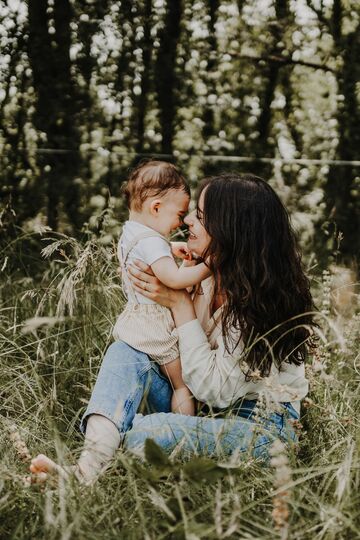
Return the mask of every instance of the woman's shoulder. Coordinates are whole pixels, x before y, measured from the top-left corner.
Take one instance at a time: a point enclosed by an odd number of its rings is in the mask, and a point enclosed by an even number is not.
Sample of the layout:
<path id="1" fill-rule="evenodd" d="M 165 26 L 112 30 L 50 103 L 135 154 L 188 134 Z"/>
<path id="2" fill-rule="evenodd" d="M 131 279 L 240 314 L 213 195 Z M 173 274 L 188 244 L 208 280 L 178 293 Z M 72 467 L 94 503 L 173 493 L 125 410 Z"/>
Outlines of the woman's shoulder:
<path id="1" fill-rule="evenodd" d="M 213 275 L 211 275 L 201 281 L 201 286 L 204 291 L 213 293 L 212 292 L 214 291 L 214 279 Z"/>
<path id="2" fill-rule="evenodd" d="M 199 301 L 200 296 L 202 303 L 209 306 L 211 302 L 213 297 L 214 287 L 214 281 L 213 276 L 209 276 L 200 282 L 198 285 L 194 286 L 193 293 L 193 299 L 195 302 Z"/>

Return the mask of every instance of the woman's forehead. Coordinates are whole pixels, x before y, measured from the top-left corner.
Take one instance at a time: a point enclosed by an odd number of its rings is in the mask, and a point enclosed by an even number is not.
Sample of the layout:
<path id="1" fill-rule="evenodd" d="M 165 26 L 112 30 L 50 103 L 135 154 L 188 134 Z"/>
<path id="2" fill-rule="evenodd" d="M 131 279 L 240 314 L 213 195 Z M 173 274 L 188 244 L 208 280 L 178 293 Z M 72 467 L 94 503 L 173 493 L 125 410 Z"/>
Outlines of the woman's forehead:
<path id="1" fill-rule="evenodd" d="M 198 198 L 196 205 L 197 208 L 203 210 L 204 204 L 204 197 L 205 189 L 201 191 L 200 196 Z"/>

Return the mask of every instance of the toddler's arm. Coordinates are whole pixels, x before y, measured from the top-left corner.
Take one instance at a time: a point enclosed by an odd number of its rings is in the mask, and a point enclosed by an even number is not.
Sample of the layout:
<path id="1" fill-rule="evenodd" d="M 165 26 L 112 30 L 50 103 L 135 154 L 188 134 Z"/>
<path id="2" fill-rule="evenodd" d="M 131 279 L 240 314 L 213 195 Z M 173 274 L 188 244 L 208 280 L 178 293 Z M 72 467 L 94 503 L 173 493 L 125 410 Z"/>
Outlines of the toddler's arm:
<path id="1" fill-rule="evenodd" d="M 178 267 L 175 261 L 170 257 L 162 257 L 153 263 L 151 267 L 156 277 L 167 286 L 176 289 L 183 289 L 195 285 L 208 277 L 211 273 L 207 266 L 203 262 L 195 266 L 184 266 Z"/>

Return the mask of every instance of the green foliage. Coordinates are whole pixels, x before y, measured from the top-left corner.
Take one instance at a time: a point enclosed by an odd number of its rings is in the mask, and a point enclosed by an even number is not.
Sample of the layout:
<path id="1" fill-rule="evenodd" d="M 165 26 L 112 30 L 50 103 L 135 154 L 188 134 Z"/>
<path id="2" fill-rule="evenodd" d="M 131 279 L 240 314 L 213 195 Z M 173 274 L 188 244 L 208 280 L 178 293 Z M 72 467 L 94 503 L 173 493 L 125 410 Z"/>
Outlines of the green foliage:
<path id="1" fill-rule="evenodd" d="M 148 463 L 158 468 L 164 469 L 171 468 L 171 463 L 166 453 L 151 439 L 147 439 L 145 443 L 145 457 Z"/>
<path id="2" fill-rule="evenodd" d="M 316 241 L 316 253 L 326 267 L 328 257 L 335 249 L 333 230 L 344 235 L 338 254 L 348 263 L 358 256 L 360 249 L 356 224 L 359 220 L 359 166 L 332 164 L 328 160 L 357 161 L 360 136 L 359 68 L 360 14 L 358 0 L 319 2 L 291 2 L 287 0 L 255 1 L 166 1 L 116 2 L 107 0 L 51 2 L 47 0 L 4 1 L 0 5 L 0 31 L 3 56 L 0 83 L 0 195 L 14 207 L 17 225 L 32 231 L 40 224 L 50 225 L 52 229 L 79 236 L 83 227 L 105 208 L 110 195 L 117 212 L 124 211 L 118 197 L 129 168 L 145 155 L 160 154 L 171 160 L 176 160 L 195 187 L 202 176 L 236 168 L 243 172 L 250 171 L 269 179 L 290 209 L 304 246 L 311 252 Z M 291 162 L 300 159 L 319 159 L 321 163 Z"/>
<path id="3" fill-rule="evenodd" d="M 184 466 L 183 470 L 185 475 L 190 481 L 195 482 L 212 482 L 223 477 L 226 471 L 226 470 L 218 465 L 212 460 L 204 458 L 194 458 L 188 463 Z"/>
<path id="4" fill-rule="evenodd" d="M 202 482 L 212 482 L 222 478 L 226 473 L 226 468 L 220 466 L 213 460 L 201 457 L 194 458 L 187 462 L 179 469 L 176 465 L 172 463 L 167 455 L 161 447 L 151 439 L 147 439 L 145 443 L 145 457 L 148 463 L 157 469 L 157 473 L 162 472 L 160 477 L 167 473 L 173 473 L 177 478 L 182 475 L 190 481 L 195 483 Z M 153 482 L 156 479 L 153 473 L 150 477 Z M 235 467 L 233 467 L 231 472 L 235 473 Z M 142 469 L 140 473 L 144 474 L 144 469 Z"/>

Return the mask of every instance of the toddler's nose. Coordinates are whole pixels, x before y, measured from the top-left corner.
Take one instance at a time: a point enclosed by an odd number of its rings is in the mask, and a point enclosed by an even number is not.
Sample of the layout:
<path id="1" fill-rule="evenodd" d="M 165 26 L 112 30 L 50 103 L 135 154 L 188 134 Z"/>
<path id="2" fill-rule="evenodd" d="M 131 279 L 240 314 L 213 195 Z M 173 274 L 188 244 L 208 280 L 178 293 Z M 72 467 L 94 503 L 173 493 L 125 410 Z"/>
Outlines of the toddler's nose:
<path id="1" fill-rule="evenodd" d="M 191 222 L 191 213 L 190 213 L 186 215 L 183 220 L 184 224 L 187 224 L 185 225 L 190 226 Z"/>

